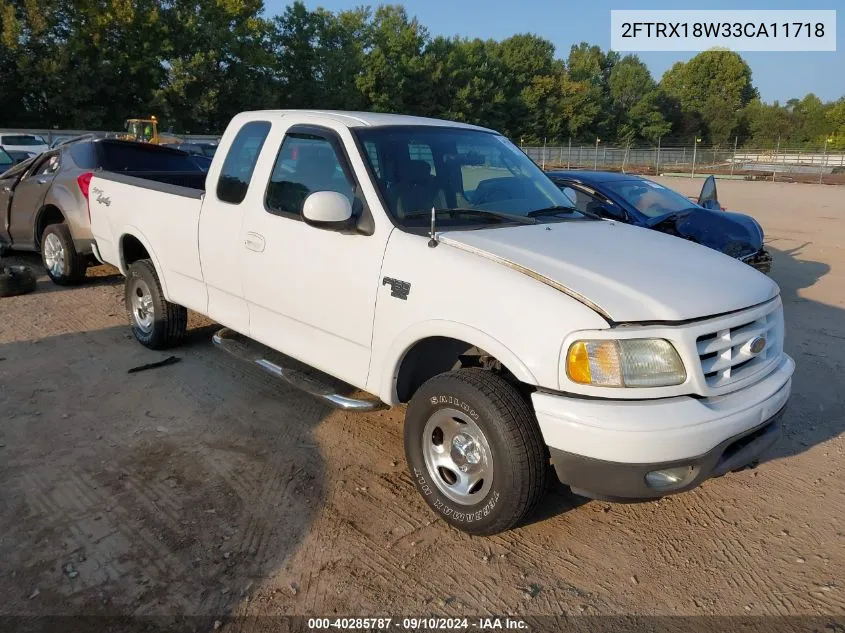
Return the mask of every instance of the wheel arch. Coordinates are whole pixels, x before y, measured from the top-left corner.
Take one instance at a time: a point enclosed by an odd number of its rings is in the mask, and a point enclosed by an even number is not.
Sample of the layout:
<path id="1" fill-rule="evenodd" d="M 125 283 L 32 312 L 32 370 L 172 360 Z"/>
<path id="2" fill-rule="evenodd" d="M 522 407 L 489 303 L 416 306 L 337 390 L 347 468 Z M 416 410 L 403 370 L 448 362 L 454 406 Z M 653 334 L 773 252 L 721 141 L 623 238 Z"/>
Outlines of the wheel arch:
<path id="1" fill-rule="evenodd" d="M 464 324 L 448 321 L 436 321 L 420 324 L 407 330 L 394 342 L 388 355 L 390 368 L 382 377 L 378 392 L 384 401 L 390 404 L 406 403 L 416 390 L 427 380 L 437 374 L 453 369 L 463 356 L 477 356 L 481 358 L 490 358 L 498 363 L 519 382 L 529 385 L 537 385 L 536 379 L 530 370 L 512 350 L 490 335 Z"/>
<path id="2" fill-rule="evenodd" d="M 63 211 L 56 205 L 51 203 L 43 204 L 36 214 L 33 226 L 33 243 L 36 249 L 40 251 L 41 245 L 41 240 L 44 230 L 50 225 L 66 222 L 66 217 Z"/>
<path id="3" fill-rule="evenodd" d="M 166 281 L 162 272 L 159 260 L 146 237 L 140 231 L 133 227 L 128 227 L 122 234 L 119 240 L 119 260 L 121 273 L 126 276 L 130 265 L 136 261 L 143 259 L 150 259 L 153 264 L 164 294 L 168 301 L 170 296 L 168 292 Z"/>

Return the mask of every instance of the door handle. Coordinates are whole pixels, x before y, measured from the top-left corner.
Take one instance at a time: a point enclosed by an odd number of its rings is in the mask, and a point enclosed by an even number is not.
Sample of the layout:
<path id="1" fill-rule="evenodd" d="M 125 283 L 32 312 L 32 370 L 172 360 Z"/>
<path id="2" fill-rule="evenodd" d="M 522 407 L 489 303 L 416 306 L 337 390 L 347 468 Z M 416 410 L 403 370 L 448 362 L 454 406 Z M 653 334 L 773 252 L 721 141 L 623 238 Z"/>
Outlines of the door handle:
<path id="1" fill-rule="evenodd" d="M 252 250 L 258 252 L 262 252 L 264 249 L 266 244 L 265 239 L 262 235 L 252 232 L 248 232 L 244 243 L 247 249 Z"/>
<path id="2" fill-rule="evenodd" d="M 47 180 L 45 179 L 37 179 L 37 184 L 42 185 L 47 184 Z"/>

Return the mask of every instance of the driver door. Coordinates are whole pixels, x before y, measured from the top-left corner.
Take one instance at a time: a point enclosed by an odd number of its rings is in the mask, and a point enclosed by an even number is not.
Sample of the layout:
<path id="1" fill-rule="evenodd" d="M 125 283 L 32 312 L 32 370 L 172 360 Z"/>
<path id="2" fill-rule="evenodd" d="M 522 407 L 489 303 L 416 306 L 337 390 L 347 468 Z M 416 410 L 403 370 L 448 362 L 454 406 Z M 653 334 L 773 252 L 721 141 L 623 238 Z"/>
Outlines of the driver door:
<path id="1" fill-rule="evenodd" d="M 11 242 L 9 230 L 9 212 L 13 195 L 14 188 L 20 178 L 26 170 L 26 167 L 14 167 L 4 173 L 2 178 L 0 178 L 0 244 L 7 244 Z"/>
<path id="2" fill-rule="evenodd" d="M 274 143 L 273 165 L 262 173 L 269 174 L 269 182 L 260 183 L 261 199 L 250 205 L 245 215 L 244 230 L 247 238 L 243 245 L 243 285 L 250 316 L 250 337 L 360 388 L 365 387 L 369 366 L 374 315 L 381 267 L 389 231 L 376 229 L 372 234 L 352 230 L 343 232 L 315 227 L 305 223 L 301 216 L 304 199 L 315 191 L 334 191 L 348 197 L 356 214 L 370 214 L 359 182 L 368 176 L 354 173 L 340 135 L 343 130 L 314 125 L 275 126 L 268 143 Z"/>
<path id="3" fill-rule="evenodd" d="M 11 202 L 9 209 L 9 232 L 12 243 L 17 246 L 34 246 L 40 237 L 34 235 L 35 218 L 42 205 L 44 199 L 60 167 L 60 153 L 56 151 L 46 153 L 35 161 L 32 166 L 24 175 L 12 191 Z"/>

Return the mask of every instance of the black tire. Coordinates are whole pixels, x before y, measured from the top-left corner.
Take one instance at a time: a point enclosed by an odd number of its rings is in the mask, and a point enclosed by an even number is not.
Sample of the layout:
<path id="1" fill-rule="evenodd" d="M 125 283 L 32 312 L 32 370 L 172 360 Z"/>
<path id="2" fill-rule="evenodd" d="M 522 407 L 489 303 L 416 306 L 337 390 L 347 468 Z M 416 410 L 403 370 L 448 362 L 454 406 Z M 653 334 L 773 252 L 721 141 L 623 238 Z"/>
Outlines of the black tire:
<path id="1" fill-rule="evenodd" d="M 74 245 L 70 231 L 66 223 L 48 225 L 42 234 L 40 245 L 42 260 L 48 275 L 56 285 L 72 285 L 80 283 L 85 277 L 88 263 L 86 257 L 78 253 Z M 53 245 L 57 245 L 61 250 L 60 259 L 56 260 Z"/>
<path id="2" fill-rule="evenodd" d="M 430 507 L 447 523 L 465 532 L 476 535 L 490 535 L 513 528 L 532 511 L 545 491 L 548 462 L 542 437 L 536 418 L 524 397 L 508 381 L 490 372 L 475 367 L 443 373 L 427 381 L 413 396 L 407 410 L 404 432 L 406 458 L 416 487 Z M 445 442 L 436 420 L 451 417 L 460 429 L 481 429 L 485 445 L 478 455 L 485 455 L 488 448 L 492 474 L 489 484 L 480 486 L 475 493 L 471 487 L 460 504 L 444 494 L 441 485 L 449 489 L 448 472 L 437 469 L 434 474 L 427 464 L 424 451 L 431 450 L 427 442 L 437 445 L 438 430 L 442 447 Z M 434 433 L 429 438 L 426 427 L 430 420 L 434 426 Z M 483 495 L 475 502 L 473 494 Z M 453 411 L 458 411 L 459 417 L 452 416 Z M 450 442 L 450 455 L 455 450 Z M 478 463 L 467 466 L 475 469 Z"/>
<path id="3" fill-rule="evenodd" d="M 187 310 L 182 306 L 168 302 L 164 296 L 158 276 L 151 261 L 145 258 L 132 263 L 128 270 L 125 288 L 125 300 L 131 328 L 137 340 L 146 347 L 159 350 L 176 346 L 183 338 L 187 328 Z M 137 306 L 142 303 L 146 305 L 146 309 Z"/>
<path id="4" fill-rule="evenodd" d="M 36 287 L 36 277 L 34 272 L 31 268 L 24 266 L 4 266 L 0 263 L 0 297 L 8 297 L 30 293 L 34 291 Z"/>

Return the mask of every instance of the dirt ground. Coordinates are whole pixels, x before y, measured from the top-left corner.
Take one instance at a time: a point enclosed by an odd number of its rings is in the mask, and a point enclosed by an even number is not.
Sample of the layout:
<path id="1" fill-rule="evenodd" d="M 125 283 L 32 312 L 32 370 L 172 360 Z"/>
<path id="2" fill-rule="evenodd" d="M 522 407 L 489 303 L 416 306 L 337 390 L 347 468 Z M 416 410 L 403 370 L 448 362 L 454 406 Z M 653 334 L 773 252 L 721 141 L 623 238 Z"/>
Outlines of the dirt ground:
<path id="1" fill-rule="evenodd" d="M 845 187 L 720 181 L 722 204 L 755 215 L 765 228 L 786 310 L 786 349 L 797 361 L 792 400 L 784 421 L 786 435 L 761 467 L 710 481 L 693 492 L 651 503 L 620 505 L 587 501 L 558 486 L 526 526 L 492 538 L 469 537 L 436 520 L 416 493 L 405 467 L 402 445 L 402 408 L 360 415 L 335 411 L 212 348 L 212 325 L 192 315 L 190 342 L 174 351 L 180 363 L 131 375 L 126 370 L 170 355 L 146 350 L 134 341 L 125 322 L 122 279 L 107 267 L 91 269 L 86 286 L 60 289 L 42 275 L 36 293 L 0 301 L 0 614 L 198 614 L 224 618 L 233 614 L 368 615 L 550 614 L 735 615 L 840 615 L 845 613 L 845 438 L 845 392 L 841 389 L 845 358 Z M 663 179 L 686 194 L 697 194 L 701 180 Z M 10 258 L 36 264 L 32 255 Z"/>

